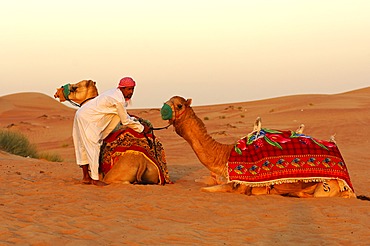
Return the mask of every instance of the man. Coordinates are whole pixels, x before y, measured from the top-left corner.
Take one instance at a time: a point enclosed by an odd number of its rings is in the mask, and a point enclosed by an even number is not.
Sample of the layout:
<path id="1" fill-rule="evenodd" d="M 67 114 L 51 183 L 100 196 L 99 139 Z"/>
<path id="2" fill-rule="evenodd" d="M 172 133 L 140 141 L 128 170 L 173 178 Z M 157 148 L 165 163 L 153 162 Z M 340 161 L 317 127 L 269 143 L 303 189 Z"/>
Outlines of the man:
<path id="1" fill-rule="evenodd" d="M 129 103 L 134 91 L 136 84 L 132 78 L 128 77 L 124 77 L 119 82 L 118 87 L 107 91 L 86 103 L 76 112 L 74 120 L 73 131 L 73 138 L 77 164 L 82 167 L 83 175 L 82 183 L 87 184 L 93 184 L 99 186 L 103 186 L 107 184 L 99 180 L 99 159 L 100 149 L 103 139 L 116 127 L 119 122 L 125 127 L 131 128 L 139 133 L 144 132 L 148 132 L 149 127 L 143 125 L 135 118 L 128 115 L 125 108 Z"/>

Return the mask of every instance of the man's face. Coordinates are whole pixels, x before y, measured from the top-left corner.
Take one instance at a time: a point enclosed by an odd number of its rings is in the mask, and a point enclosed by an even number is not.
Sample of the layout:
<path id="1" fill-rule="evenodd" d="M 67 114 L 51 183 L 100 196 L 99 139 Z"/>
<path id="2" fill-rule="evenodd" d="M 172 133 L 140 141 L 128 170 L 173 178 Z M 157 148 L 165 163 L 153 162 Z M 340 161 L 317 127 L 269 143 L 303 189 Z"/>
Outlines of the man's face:
<path id="1" fill-rule="evenodd" d="M 134 92 L 134 87 L 123 87 L 119 88 L 124 96 L 124 97 L 126 100 L 130 100 Z"/>

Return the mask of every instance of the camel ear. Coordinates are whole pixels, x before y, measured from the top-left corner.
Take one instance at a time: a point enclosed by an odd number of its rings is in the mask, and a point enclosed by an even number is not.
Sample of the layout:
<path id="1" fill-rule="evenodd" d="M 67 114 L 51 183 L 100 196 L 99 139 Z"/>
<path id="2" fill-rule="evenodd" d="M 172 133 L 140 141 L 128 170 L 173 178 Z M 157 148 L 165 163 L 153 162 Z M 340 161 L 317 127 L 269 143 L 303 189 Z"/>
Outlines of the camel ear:
<path id="1" fill-rule="evenodd" d="M 192 99 L 190 98 L 186 100 L 186 106 L 190 106 L 192 102 Z"/>

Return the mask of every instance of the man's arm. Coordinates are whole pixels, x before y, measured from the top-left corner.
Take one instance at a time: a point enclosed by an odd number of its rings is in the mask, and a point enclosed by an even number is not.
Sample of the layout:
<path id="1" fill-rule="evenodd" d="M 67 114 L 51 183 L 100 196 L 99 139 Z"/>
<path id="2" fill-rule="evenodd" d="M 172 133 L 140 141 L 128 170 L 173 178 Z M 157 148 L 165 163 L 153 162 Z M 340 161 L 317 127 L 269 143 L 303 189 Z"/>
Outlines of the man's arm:
<path id="1" fill-rule="evenodd" d="M 140 133 L 143 132 L 144 128 L 144 127 L 136 118 L 132 117 L 129 116 L 126 110 L 121 103 L 117 103 L 116 105 L 118 114 L 120 118 L 122 125 L 130 128 Z"/>

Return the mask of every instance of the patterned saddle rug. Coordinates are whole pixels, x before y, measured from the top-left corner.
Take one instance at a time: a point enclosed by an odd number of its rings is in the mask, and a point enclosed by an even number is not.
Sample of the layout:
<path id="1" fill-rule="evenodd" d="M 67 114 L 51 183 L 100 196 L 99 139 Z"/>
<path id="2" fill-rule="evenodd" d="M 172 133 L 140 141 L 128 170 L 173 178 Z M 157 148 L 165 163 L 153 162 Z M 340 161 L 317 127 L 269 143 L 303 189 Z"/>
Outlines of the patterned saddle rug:
<path id="1" fill-rule="evenodd" d="M 166 161 L 164 149 L 161 142 L 157 139 L 151 134 L 144 135 L 133 130 L 129 128 L 125 129 L 122 129 L 112 132 L 104 141 L 101 147 L 100 156 L 100 170 L 103 174 L 107 174 L 108 172 L 113 166 L 118 158 L 123 154 L 128 151 L 139 152 L 143 153 L 157 168 L 160 181 L 159 184 L 172 183 L 169 177 Z"/>
<path id="2" fill-rule="evenodd" d="M 352 185 L 347 168 L 338 148 L 334 142 L 318 140 L 309 136 L 291 131 L 281 131 L 262 128 L 260 132 L 253 133 L 239 140 L 232 151 L 227 164 L 228 168 L 228 180 L 241 183 L 253 187 L 264 186 L 302 181 L 305 182 L 323 182 L 330 179 L 338 179 L 342 191 L 348 189 L 354 191 Z"/>

